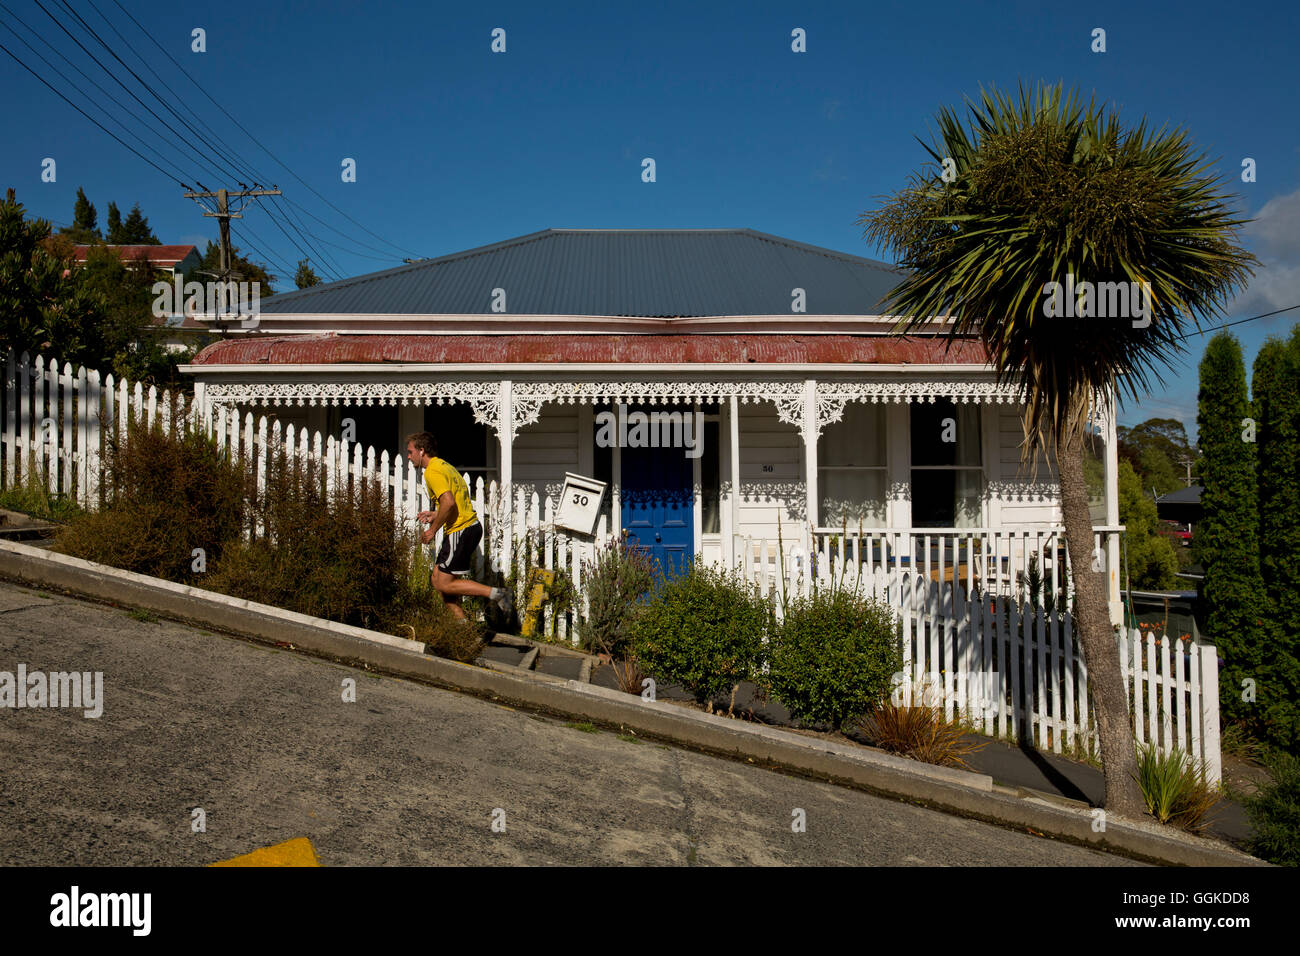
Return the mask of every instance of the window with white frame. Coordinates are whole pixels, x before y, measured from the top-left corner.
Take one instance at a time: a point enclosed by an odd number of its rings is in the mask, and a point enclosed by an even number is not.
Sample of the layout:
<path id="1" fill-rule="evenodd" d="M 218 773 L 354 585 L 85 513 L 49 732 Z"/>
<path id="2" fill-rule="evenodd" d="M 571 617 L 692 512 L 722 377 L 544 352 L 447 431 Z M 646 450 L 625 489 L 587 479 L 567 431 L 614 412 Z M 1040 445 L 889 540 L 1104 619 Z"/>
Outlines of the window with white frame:
<path id="1" fill-rule="evenodd" d="M 826 427 L 818 441 L 818 469 L 819 525 L 823 527 L 882 527 L 886 525 L 887 474 L 885 405 L 848 402 L 841 420 Z"/>
<path id="2" fill-rule="evenodd" d="M 984 490 L 980 405 L 960 404 L 942 398 L 932 403 L 911 403 L 911 476 L 912 524 L 916 527 L 977 527 L 981 525 Z"/>

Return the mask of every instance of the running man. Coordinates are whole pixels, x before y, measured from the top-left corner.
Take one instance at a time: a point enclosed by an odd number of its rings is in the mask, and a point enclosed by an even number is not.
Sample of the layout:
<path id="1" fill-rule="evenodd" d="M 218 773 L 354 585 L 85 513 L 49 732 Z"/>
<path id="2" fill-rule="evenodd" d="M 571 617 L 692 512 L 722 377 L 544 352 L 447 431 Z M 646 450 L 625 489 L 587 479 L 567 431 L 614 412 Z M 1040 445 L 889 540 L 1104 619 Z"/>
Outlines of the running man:
<path id="1" fill-rule="evenodd" d="M 508 620 L 513 610 L 513 596 L 508 589 L 492 587 L 468 579 L 471 559 L 482 539 L 482 527 L 473 508 L 466 482 L 453 466 L 436 456 L 436 439 L 432 433 L 425 431 L 406 436 L 407 459 L 422 470 L 431 502 L 436 503 L 436 510 L 420 512 L 418 521 L 430 524 L 420 537 L 424 544 L 431 542 L 440 528 L 445 528 L 444 538 L 431 575 L 431 584 L 441 595 L 453 614 L 462 621 L 467 620 L 460 598 L 465 595 L 488 598 L 497 604 Z"/>

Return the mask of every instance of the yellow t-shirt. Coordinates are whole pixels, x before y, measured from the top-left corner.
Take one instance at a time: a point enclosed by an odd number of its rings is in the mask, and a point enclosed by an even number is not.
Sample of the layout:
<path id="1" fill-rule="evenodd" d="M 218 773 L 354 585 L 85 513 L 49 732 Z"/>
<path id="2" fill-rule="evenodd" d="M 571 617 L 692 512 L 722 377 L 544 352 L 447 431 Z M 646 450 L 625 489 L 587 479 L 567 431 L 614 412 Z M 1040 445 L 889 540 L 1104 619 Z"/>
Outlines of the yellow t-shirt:
<path id="1" fill-rule="evenodd" d="M 431 500 L 431 510 L 437 511 L 441 495 L 449 491 L 453 494 L 457 510 L 457 517 L 453 525 L 447 530 L 451 532 L 459 531 L 478 520 L 470 498 L 469 490 L 464 480 L 454 467 L 442 459 L 434 457 L 430 461 L 424 473 L 424 478 Z"/>

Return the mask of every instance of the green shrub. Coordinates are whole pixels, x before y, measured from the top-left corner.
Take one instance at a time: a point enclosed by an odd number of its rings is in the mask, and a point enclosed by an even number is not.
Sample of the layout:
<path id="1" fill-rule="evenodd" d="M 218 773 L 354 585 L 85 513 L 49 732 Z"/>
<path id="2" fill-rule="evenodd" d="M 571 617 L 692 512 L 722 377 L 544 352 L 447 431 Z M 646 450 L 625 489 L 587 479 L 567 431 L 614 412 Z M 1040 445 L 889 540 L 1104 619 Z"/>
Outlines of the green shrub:
<path id="1" fill-rule="evenodd" d="M 1216 789 L 1207 784 L 1204 768 L 1182 751 L 1174 750 L 1161 755 L 1152 744 L 1148 743 L 1138 748 L 1138 770 L 1137 779 L 1145 800 L 1148 811 L 1162 823 L 1168 823 L 1193 832 L 1201 831 L 1209 822 L 1207 815 L 1217 801 Z"/>
<path id="2" fill-rule="evenodd" d="M 256 493 L 254 473 L 248 476 L 248 495 L 255 500 L 251 512 L 263 531 L 255 541 L 232 544 L 215 567 L 206 586 L 250 600 L 366 628 L 401 591 L 407 590 L 415 545 L 413 536 L 401 529 L 377 482 L 369 479 L 343 483 L 327 493 L 322 465 L 313 459 L 287 461 L 282 457 L 267 469 L 264 491 Z"/>
<path id="3" fill-rule="evenodd" d="M 85 513 L 72 496 L 49 492 L 48 473 L 39 475 L 34 454 L 22 479 L 10 487 L 0 490 L 0 508 L 20 512 L 34 518 L 63 524 Z"/>
<path id="4" fill-rule="evenodd" d="M 837 587 L 791 601 L 768 649 L 769 670 L 764 684 L 801 722 L 829 724 L 838 730 L 848 719 L 860 715 L 889 695 L 892 676 L 902 669 L 899 622 L 888 604 L 863 598 L 846 589 Z"/>
<path id="5" fill-rule="evenodd" d="M 113 431 L 106 436 L 105 505 L 98 511 L 79 515 L 62 528 L 52 548 L 64 553 L 126 570 L 204 587 L 207 573 L 221 557 L 225 545 L 240 534 L 244 495 L 242 471 L 201 430 L 182 427 L 164 433 L 157 418 L 151 427 L 137 420 L 130 423 L 125 436 Z M 202 549 L 203 562 L 197 569 L 195 549 Z"/>
<path id="6" fill-rule="evenodd" d="M 683 574 L 661 581 L 645 609 L 635 616 L 630 628 L 633 650 L 643 668 L 661 682 L 678 684 L 691 691 L 702 701 L 715 699 L 755 674 L 761 661 L 763 639 L 770 625 L 771 609 L 754 587 L 736 574 L 708 567 L 697 559 Z"/>
<path id="7" fill-rule="evenodd" d="M 425 643 L 435 655 L 471 664 L 480 654 L 488 636 L 483 626 L 474 620 L 462 622 L 451 613 L 438 595 L 426 588 L 423 593 L 416 593 L 404 586 L 390 603 L 379 610 L 374 629 Z"/>
<path id="8" fill-rule="evenodd" d="M 599 551 L 595 560 L 584 565 L 584 584 L 588 605 L 588 614 L 579 626 L 579 637 L 585 650 L 607 653 L 616 658 L 626 658 L 630 650 L 630 627 L 639 605 L 655 584 L 655 565 L 645 550 L 628 547 L 625 535 Z"/>
<path id="9" fill-rule="evenodd" d="M 1258 740 L 1254 738 L 1249 729 L 1242 722 L 1235 722 L 1224 725 L 1221 732 L 1220 745 L 1221 754 L 1231 755 L 1243 760 L 1259 763 L 1264 753 L 1264 748 Z"/>
<path id="10" fill-rule="evenodd" d="M 1262 788 L 1257 794 L 1241 799 L 1255 834 L 1249 845 L 1250 853 L 1277 865 L 1300 866 L 1300 760 L 1289 754 L 1279 753 L 1264 762 L 1273 778 L 1273 783 Z"/>

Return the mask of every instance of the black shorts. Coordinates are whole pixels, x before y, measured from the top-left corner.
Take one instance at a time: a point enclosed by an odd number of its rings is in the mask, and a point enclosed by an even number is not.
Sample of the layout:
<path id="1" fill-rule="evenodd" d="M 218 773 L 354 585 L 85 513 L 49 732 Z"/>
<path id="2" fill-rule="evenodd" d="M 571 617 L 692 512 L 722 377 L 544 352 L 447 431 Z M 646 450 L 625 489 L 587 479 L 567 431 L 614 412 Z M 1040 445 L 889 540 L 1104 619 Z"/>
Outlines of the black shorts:
<path id="1" fill-rule="evenodd" d="M 470 574 L 470 562 L 482 538 L 482 526 L 478 521 L 456 532 L 445 533 L 436 561 L 436 566 L 446 573 L 458 576 Z"/>

